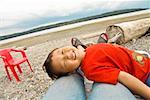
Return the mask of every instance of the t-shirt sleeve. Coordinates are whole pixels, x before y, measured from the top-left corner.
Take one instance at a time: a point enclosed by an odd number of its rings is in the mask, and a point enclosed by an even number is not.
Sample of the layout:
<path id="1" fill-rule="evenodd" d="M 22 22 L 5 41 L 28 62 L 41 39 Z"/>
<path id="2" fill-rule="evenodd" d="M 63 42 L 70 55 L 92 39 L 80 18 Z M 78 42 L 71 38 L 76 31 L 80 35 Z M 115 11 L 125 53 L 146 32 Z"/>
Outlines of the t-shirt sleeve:
<path id="1" fill-rule="evenodd" d="M 112 67 L 97 67 L 92 69 L 91 69 L 88 74 L 87 77 L 88 79 L 96 82 L 100 82 L 104 83 L 115 84 L 118 82 L 118 76 L 120 72 L 120 69 L 119 69 Z"/>

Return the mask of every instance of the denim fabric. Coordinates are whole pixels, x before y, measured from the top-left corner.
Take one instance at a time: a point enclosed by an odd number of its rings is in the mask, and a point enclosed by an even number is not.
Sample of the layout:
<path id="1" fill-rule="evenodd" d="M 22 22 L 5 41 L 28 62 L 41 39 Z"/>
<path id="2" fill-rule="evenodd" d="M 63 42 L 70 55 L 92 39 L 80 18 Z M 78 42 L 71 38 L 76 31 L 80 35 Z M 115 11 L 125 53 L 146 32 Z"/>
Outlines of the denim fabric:
<path id="1" fill-rule="evenodd" d="M 42 100 L 136 100 L 134 95 L 123 85 L 119 83 L 116 85 L 107 84 L 101 83 L 94 83 L 92 90 L 88 96 L 88 99 L 86 99 L 85 89 L 83 79 L 80 75 L 75 74 L 73 75 L 67 76 L 56 80 L 53 85 L 49 87 L 48 91 L 46 93 L 42 98 Z"/>
<path id="2" fill-rule="evenodd" d="M 150 87 L 150 73 L 146 81 L 146 85 Z"/>
<path id="3" fill-rule="evenodd" d="M 127 89 L 129 88 L 127 88 L 123 85 L 119 83 L 118 83 L 115 85 L 110 84 L 98 83 L 94 83 L 93 88 L 88 100 L 137 100 L 133 94 Z"/>
<path id="4" fill-rule="evenodd" d="M 63 77 L 56 80 L 53 85 L 51 85 L 46 94 L 43 96 L 42 100 L 84 100 L 86 99 L 84 86 L 83 79 L 82 77 L 77 74 L 73 74 L 73 75 Z"/>

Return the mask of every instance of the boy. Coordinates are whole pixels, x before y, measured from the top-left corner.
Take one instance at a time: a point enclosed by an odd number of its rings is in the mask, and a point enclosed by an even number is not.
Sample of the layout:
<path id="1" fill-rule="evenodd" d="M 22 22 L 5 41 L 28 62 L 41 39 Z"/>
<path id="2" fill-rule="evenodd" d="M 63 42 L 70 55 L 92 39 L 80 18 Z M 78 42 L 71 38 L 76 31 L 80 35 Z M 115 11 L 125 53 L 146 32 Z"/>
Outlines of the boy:
<path id="1" fill-rule="evenodd" d="M 70 48 L 69 46 L 55 49 L 49 55 L 44 64 L 46 70 L 49 76 L 53 78 L 60 77 L 63 75 L 66 75 L 73 72 L 80 66 L 84 74 L 88 79 L 96 82 L 100 82 L 112 84 L 116 84 L 118 82 L 122 83 L 135 93 L 140 95 L 144 97 L 146 99 L 150 100 L 150 87 L 150 83 L 147 83 L 147 85 L 143 84 L 146 83 L 149 76 L 150 70 L 150 59 L 147 57 L 134 51 L 128 49 L 121 46 L 110 44 L 105 43 L 101 43 L 99 44 L 95 44 L 91 46 L 90 46 L 85 49 L 81 46 L 80 45 L 76 48 L 72 46 Z"/>

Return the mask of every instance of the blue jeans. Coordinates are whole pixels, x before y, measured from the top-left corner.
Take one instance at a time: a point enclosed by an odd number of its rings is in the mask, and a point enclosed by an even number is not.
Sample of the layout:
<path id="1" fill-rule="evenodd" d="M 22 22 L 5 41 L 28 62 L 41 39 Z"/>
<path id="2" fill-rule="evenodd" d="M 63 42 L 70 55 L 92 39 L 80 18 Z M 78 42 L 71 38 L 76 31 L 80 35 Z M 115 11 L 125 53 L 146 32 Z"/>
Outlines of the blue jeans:
<path id="1" fill-rule="evenodd" d="M 146 85 L 150 87 L 150 73 L 146 81 Z"/>
<path id="2" fill-rule="evenodd" d="M 76 74 L 74 74 L 72 75 L 63 77 L 56 80 L 55 83 L 51 86 L 50 87 L 47 92 L 42 98 L 42 100 L 87 100 L 86 98 L 88 98 L 88 100 L 132 100 L 136 100 L 135 96 L 123 85 L 119 83 L 116 85 L 107 84 L 101 83 L 94 83 L 91 93 L 87 96 L 89 97 L 86 96 L 84 84 L 83 79 L 80 75 Z"/>

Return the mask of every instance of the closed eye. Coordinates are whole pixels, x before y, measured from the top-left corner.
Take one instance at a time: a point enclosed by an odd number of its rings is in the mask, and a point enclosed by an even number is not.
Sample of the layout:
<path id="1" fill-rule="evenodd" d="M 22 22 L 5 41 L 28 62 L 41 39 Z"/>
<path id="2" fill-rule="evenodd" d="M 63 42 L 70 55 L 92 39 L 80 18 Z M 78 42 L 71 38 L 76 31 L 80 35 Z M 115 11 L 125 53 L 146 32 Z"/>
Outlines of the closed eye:
<path id="1" fill-rule="evenodd" d="M 66 60 L 64 56 L 63 63 L 64 68 L 66 65 Z M 62 54 L 63 56 L 64 54 L 63 48 L 61 52 Z"/>

